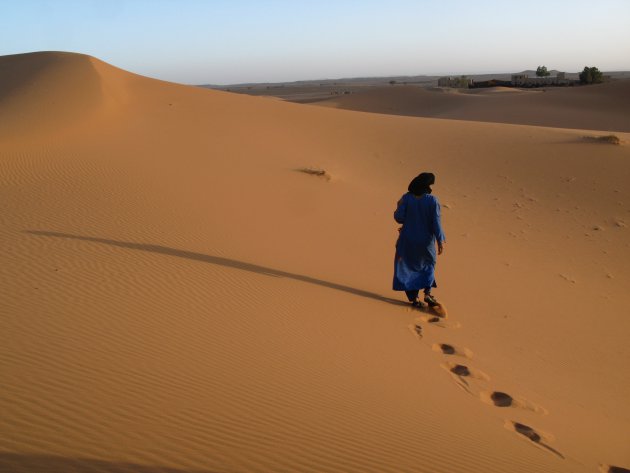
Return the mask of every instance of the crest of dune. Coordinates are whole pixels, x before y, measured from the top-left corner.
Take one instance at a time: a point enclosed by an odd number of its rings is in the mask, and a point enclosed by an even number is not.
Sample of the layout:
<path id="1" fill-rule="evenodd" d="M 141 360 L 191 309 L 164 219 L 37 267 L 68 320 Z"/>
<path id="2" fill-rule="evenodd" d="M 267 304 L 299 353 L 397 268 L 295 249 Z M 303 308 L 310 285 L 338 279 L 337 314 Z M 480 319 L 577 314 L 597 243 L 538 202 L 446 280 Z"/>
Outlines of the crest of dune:
<path id="1" fill-rule="evenodd" d="M 102 88 L 102 80 L 95 66 L 96 60 L 86 55 L 63 53 L 30 53 L 3 57 L 0 66 L 0 121 L 3 138 L 7 138 L 50 131 L 57 132 L 91 117 L 105 106 L 105 99 Z"/>

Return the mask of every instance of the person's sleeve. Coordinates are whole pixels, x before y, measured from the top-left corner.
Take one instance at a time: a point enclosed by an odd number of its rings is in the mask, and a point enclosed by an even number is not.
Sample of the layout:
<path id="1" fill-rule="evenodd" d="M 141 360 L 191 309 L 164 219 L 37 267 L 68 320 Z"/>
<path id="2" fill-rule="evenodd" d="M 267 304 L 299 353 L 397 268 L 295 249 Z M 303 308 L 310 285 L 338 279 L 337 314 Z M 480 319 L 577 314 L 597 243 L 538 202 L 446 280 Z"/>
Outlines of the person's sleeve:
<path id="1" fill-rule="evenodd" d="M 434 224 L 433 232 L 435 237 L 438 242 L 445 242 L 445 235 L 441 223 L 441 207 L 438 199 L 435 197 L 435 210 L 433 222 Z"/>
<path id="2" fill-rule="evenodd" d="M 406 205 L 407 207 L 406 201 L 403 196 L 398 202 L 396 211 L 394 213 L 394 218 L 396 222 L 400 224 L 404 224 L 406 212 Z"/>

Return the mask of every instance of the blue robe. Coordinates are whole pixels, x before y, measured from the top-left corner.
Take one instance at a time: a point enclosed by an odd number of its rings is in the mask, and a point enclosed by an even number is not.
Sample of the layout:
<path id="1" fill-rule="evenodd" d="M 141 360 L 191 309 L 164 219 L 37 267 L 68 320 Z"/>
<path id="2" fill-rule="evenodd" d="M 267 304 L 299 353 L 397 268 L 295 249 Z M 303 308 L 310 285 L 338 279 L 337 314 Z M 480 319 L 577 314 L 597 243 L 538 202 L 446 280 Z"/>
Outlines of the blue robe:
<path id="1" fill-rule="evenodd" d="M 416 196 L 407 192 L 401 199 L 394 214 L 394 220 L 403 225 L 396 245 L 395 266 L 393 285 L 393 290 L 404 291 L 421 290 L 428 287 L 435 287 L 436 241 L 445 242 L 445 237 L 441 226 L 440 215 L 440 205 L 437 197 L 427 194 Z"/>

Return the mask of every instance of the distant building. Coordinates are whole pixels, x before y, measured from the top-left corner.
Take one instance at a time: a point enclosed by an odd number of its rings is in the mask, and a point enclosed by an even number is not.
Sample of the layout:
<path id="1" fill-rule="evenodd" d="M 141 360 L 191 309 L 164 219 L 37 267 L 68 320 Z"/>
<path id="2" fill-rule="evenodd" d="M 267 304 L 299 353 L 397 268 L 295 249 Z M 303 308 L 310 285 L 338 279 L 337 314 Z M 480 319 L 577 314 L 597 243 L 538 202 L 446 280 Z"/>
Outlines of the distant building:
<path id="1" fill-rule="evenodd" d="M 511 79 L 511 85 L 519 87 L 529 87 L 552 86 L 557 86 L 570 85 L 577 81 L 566 79 L 566 72 L 558 72 L 556 76 L 538 77 L 534 77 L 530 78 L 527 74 L 512 74 Z"/>
<path id="2" fill-rule="evenodd" d="M 472 84 L 473 80 L 461 75 L 460 77 L 440 77 L 438 80 L 438 87 L 464 88 L 468 88 Z"/>
<path id="3" fill-rule="evenodd" d="M 526 74 L 512 74 L 511 79 L 512 84 L 516 85 L 520 85 L 526 83 L 528 80 L 528 75 Z"/>

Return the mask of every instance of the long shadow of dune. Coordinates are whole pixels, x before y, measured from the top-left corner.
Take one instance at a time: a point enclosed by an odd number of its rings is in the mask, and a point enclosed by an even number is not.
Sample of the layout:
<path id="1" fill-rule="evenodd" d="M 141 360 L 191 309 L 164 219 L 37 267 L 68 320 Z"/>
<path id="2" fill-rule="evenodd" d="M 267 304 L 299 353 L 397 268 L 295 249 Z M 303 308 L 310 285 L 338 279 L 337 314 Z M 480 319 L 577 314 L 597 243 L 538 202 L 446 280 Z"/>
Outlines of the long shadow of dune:
<path id="1" fill-rule="evenodd" d="M 199 253 L 153 244 L 128 242 L 101 238 L 47 231 L 25 230 L 24 232 L 34 235 L 60 238 L 81 240 L 129 249 L 144 251 L 193 260 L 273 277 L 287 278 L 336 290 L 379 301 L 401 306 L 408 306 L 405 302 L 387 297 L 371 292 L 340 284 L 307 276 L 244 262 L 233 259 Z"/>
<path id="2" fill-rule="evenodd" d="M 10 473 L 124 473 L 219 473 L 218 471 L 181 469 L 158 466 L 146 466 L 138 464 L 123 462 L 115 462 L 86 458 L 69 458 L 52 455 L 42 455 L 7 453 L 0 453 L 0 471 Z"/>

